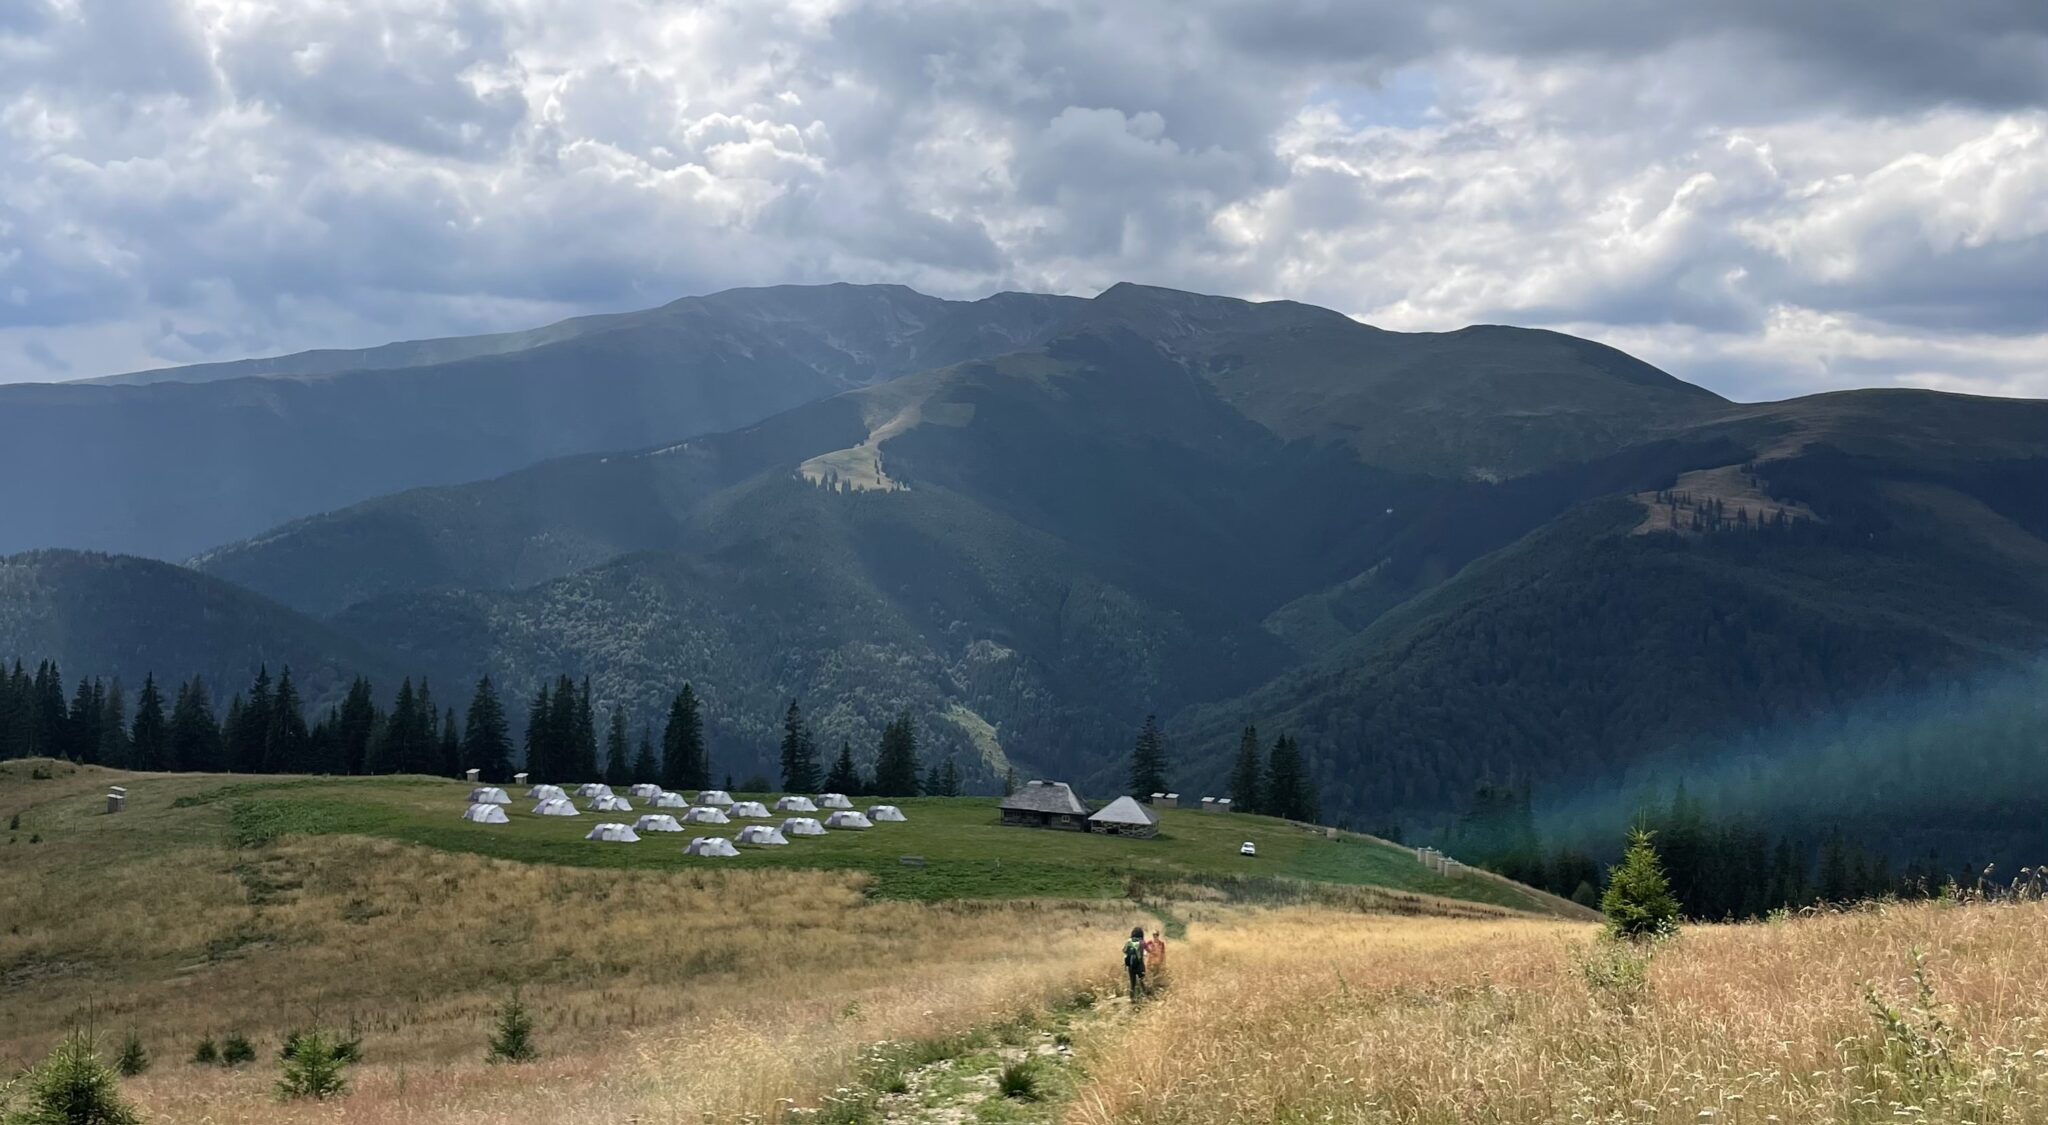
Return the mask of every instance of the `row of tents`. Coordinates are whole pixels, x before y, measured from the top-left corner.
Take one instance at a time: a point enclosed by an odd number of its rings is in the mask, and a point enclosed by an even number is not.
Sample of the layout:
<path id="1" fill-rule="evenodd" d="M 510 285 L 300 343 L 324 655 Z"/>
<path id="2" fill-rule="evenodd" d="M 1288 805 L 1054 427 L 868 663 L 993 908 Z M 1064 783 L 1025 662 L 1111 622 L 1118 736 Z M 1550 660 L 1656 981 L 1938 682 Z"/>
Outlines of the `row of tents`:
<path id="1" fill-rule="evenodd" d="M 631 787 L 631 796 L 659 808 L 715 810 L 729 816 L 763 819 L 773 816 L 768 807 L 757 801 L 738 801 L 722 790 L 701 791 L 694 802 L 680 794 L 648 783 Z M 824 793 L 815 799 L 797 794 L 777 799 L 773 810 L 786 813 L 811 813 L 823 810 L 851 811 L 856 807 L 844 794 Z M 591 783 L 578 787 L 575 796 L 587 800 L 587 809 L 596 812 L 633 812 L 631 800 L 614 794 L 607 784 Z M 568 792 L 557 786 L 544 784 L 530 787 L 527 797 L 537 802 L 534 812 L 541 815 L 576 815 Z M 481 786 L 472 790 L 469 803 L 508 806 L 513 802 L 509 793 L 500 787 Z M 725 823 L 723 819 L 709 822 Z M 555 811 L 543 812 L 544 807 Z"/>

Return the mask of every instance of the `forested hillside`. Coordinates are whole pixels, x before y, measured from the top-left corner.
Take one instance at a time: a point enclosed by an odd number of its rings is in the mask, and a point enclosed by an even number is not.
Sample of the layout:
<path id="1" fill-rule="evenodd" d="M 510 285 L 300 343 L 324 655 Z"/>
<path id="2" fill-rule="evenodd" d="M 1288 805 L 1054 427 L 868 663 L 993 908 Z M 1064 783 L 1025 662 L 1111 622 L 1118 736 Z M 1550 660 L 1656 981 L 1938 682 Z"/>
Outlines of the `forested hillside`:
<path id="1" fill-rule="evenodd" d="M 1607 347 L 1555 334 L 1486 327 L 1445 334 L 1388 334 L 1322 310 L 1118 286 L 1091 300 L 1005 295 L 963 305 L 862 287 L 745 292 L 508 340 L 409 346 L 375 355 L 380 380 L 428 379 L 448 363 L 525 364 L 546 348 L 612 346 L 689 326 L 843 389 L 734 428 L 543 461 L 493 479 L 395 492 L 204 551 L 189 572 L 114 559 L 94 565 L 153 578 L 163 606 L 94 601 L 95 570 L 38 563 L 47 591 L 13 603 L 8 650 L 94 675 L 222 676 L 239 683 L 284 662 L 323 699 L 369 668 L 382 702 L 410 676 L 446 689 L 491 677 L 516 724 L 542 687 L 568 681 L 632 732 L 662 728 L 680 684 L 692 684 L 712 758 L 739 775 L 774 771 L 788 701 L 800 699 L 819 747 L 871 764 L 884 730 L 904 715 L 971 786 L 993 787 L 1011 768 L 1072 778 L 1093 794 L 1126 788 L 1132 742 L 1148 714 L 1162 717 L 1169 783 L 1185 792 L 1228 792 L 1246 727 L 1292 771 L 1290 806 L 1358 827 L 1445 832 L 1488 790 L 1523 793 L 1539 813 L 1637 776 L 1688 776 L 1687 757 L 2014 673 L 2048 645 L 2048 404 L 1909 392 L 1851 392 L 1771 404 L 1731 404 Z M 206 384 L 218 388 L 349 383 L 323 355 Z M 1987 818 L 1978 843 L 2018 846 Z"/>

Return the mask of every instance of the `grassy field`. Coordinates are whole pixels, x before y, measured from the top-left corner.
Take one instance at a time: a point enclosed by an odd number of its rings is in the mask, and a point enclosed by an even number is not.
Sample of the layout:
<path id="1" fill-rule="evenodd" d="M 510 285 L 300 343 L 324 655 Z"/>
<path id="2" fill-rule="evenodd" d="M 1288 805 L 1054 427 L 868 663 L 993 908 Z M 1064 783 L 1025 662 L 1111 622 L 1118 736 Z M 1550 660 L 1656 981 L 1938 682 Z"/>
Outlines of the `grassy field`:
<path id="1" fill-rule="evenodd" d="M 911 804 L 912 823 L 809 842 L 843 862 L 820 870 L 791 866 L 797 848 L 721 863 L 685 861 L 678 842 L 605 848 L 576 839 L 592 818 L 447 834 L 462 792 L 444 782 L 141 778 L 122 817 L 98 812 L 104 771 L 0 764 L 0 818 L 22 817 L 0 842 L 0 1083 L 73 1026 L 141 1036 L 156 1064 L 121 1087 L 154 1124 L 752 1122 L 1134 1125 L 1325 1121 L 1409 1125 L 2019 1123 L 2048 1121 L 2048 976 L 2037 971 L 2048 923 L 2044 903 L 1888 905 L 1755 925 L 1690 927 L 1646 956 L 1616 951 L 1582 923 L 1362 884 L 1400 854 L 1362 841 L 1329 842 L 1284 825 L 1177 815 L 1157 846 L 995 828 L 974 802 Z M 281 1103 L 273 1096 L 277 1048 L 287 1030 L 315 1024 L 357 1030 L 366 1052 L 347 1097 L 327 1104 Z M 1121 932 L 1150 915 L 1183 921 L 1160 996 L 1137 1007 L 1112 999 Z M 495 1008 L 516 989 L 538 1016 L 539 1061 L 503 1067 L 482 1060 Z M 238 1070 L 191 1062 L 196 1043 L 234 1031 L 255 1039 L 258 1060 Z M 998 887 L 961 885 L 936 844 L 951 833 L 973 840 Z M 1356 884 L 1246 876 L 1219 845 L 1250 834 L 1280 873 Z M 1036 1068 L 1038 1101 L 1005 1097 L 999 1088 L 1020 1059 Z M 896 857 L 922 852 L 933 866 L 904 872 Z M 883 883 L 938 872 L 942 884 Z M 1063 895 L 998 898 L 1037 886 Z M 1114 897 L 1135 879 L 1145 901 Z"/>
<path id="2" fill-rule="evenodd" d="M 596 822 L 636 820 L 641 812 L 539 818 L 516 793 L 506 826 L 462 822 L 468 785 L 434 778 L 237 778 L 214 775 L 129 776 L 129 811 L 119 818 L 104 817 L 95 787 L 70 799 L 41 801 L 24 822 L 56 838 L 218 835 L 225 832 L 244 844 L 290 835 L 360 835 L 521 862 L 636 871 L 815 870 L 864 873 L 874 897 L 926 901 L 961 899 L 1171 897 L 1199 884 L 1238 899 L 1269 900 L 1301 891 L 1298 882 L 1373 889 L 1388 910 L 1400 907 L 1397 892 L 1523 910 L 1565 909 L 1516 885 L 1480 876 L 1445 878 L 1423 867 L 1408 850 L 1349 835 L 1337 839 L 1271 818 L 1164 809 L 1160 836 L 1147 840 L 1001 826 L 994 798 L 901 799 L 908 822 L 793 841 L 787 848 L 743 848 L 739 859 L 687 857 L 682 848 L 692 835 L 735 835 L 745 819 L 728 826 L 689 826 L 681 836 L 650 834 L 638 845 L 600 844 L 582 839 Z M 34 791 L 0 777 L 0 816 Z M 1258 844 L 1256 859 L 1237 854 L 1245 839 Z M 1441 904 L 1417 900 L 1413 910 L 1436 910 Z M 905 855 L 923 858 L 922 868 L 903 865 Z"/>

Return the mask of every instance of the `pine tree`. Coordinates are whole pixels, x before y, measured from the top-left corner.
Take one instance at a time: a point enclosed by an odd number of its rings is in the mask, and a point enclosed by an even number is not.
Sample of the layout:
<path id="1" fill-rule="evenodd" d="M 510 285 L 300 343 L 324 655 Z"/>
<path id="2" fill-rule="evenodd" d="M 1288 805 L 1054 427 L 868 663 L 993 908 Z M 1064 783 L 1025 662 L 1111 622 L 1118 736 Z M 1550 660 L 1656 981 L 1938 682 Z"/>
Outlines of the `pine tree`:
<path id="1" fill-rule="evenodd" d="M 334 726 L 334 733 L 338 744 L 341 771 L 348 774 L 360 774 L 366 772 L 371 741 L 376 734 L 379 718 L 372 685 L 365 677 L 358 676 L 353 679 L 339 710 Z"/>
<path id="2" fill-rule="evenodd" d="M 291 676 L 290 669 L 287 665 L 282 668 L 271 703 L 269 727 L 265 739 L 265 752 L 268 768 L 275 772 L 312 772 L 318 767 L 311 759 L 309 734 L 303 715 L 301 702 Z"/>
<path id="3" fill-rule="evenodd" d="M 534 1021 L 516 992 L 500 1009 L 487 1057 L 490 1062 L 514 1063 L 528 1061 L 536 1057 L 538 1052 L 532 1041 Z"/>
<path id="4" fill-rule="evenodd" d="M 622 789 L 632 784 L 630 761 L 631 748 L 629 743 L 626 719 L 622 709 L 616 708 L 611 713 L 606 742 L 604 777 L 606 783 L 617 789 Z"/>
<path id="5" fill-rule="evenodd" d="M 271 768 L 266 760 L 271 720 L 271 682 L 266 666 L 260 666 L 257 677 L 238 711 L 231 709 L 233 717 L 225 731 L 230 769 L 236 772 L 259 773 Z"/>
<path id="6" fill-rule="evenodd" d="M 595 728 L 595 721 L 590 680 L 587 676 L 583 679 L 577 701 L 575 725 L 577 756 L 580 777 L 599 778 L 603 772 L 599 757 L 599 744 Z"/>
<path id="7" fill-rule="evenodd" d="M 691 684 L 685 683 L 672 702 L 667 728 L 664 733 L 663 786 L 673 790 L 700 790 L 711 786 L 711 770 L 698 699 Z"/>
<path id="8" fill-rule="evenodd" d="M 180 686 L 171 717 L 169 743 L 169 769 L 209 772 L 224 769 L 224 749 L 221 729 L 215 715 L 211 693 L 202 678 L 196 676 L 188 683 Z"/>
<path id="9" fill-rule="evenodd" d="M 371 742 L 366 758 L 365 772 L 375 774 L 404 773 L 417 759 L 417 751 L 412 744 L 421 728 L 419 705 L 411 680 L 408 676 L 402 682 L 388 718 Z"/>
<path id="10" fill-rule="evenodd" d="M 96 765 L 99 742 L 100 700 L 96 687 L 97 681 L 81 678 L 71 704 L 64 726 L 64 744 L 61 756 L 73 761 Z"/>
<path id="11" fill-rule="evenodd" d="M 846 794 L 857 793 L 864 787 L 851 753 L 850 742 L 843 740 L 841 751 L 822 783 L 822 791 Z"/>
<path id="12" fill-rule="evenodd" d="M 1242 732 L 1238 753 L 1231 777 L 1230 796 L 1233 809 L 1242 812 L 1264 812 L 1266 807 L 1260 746 L 1255 726 L 1247 725 Z"/>
<path id="13" fill-rule="evenodd" d="M 1287 819 L 1300 819 L 1301 799 L 1306 787 L 1302 763 L 1296 743 L 1290 736 L 1283 734 L 1276 739 L 1270 753 L 1260 812 Z"/>
<path id="14" fill-rule="evenodd" d="M 439 772 L 443 777 L 459 778 L 464 776 L 465 770 L 460 728 L 454 707 L 450 706 L 445 710 L 439 742 Z"/>
<path id="15" fill-rule="evenodd" d="M 528 718 L 525 734 L 526 770 L 535 783 L 567 780 L 560 774 L 560 764 L 554 756 L 550 728 L 552 708 L 548 685 L 543 681 L 529 707 Z"/>
<path id="16" fill-rule="evenodd" d="M 783 739 L 781 745 L 781 769 L 784 791 L 794 793 L 804 793 L 814 791 L 819 783 L 817 753 L 812 734 L 796 699 L 792 698 L 785 714 Z"/>
<path id="17" fill-rule="evenodd" d="M 132 768 L 145 771 L 162 771 L 173 767 L 170 730 L 166 723 L 161 694 L 152 676 L 147 674 L 138 702 L 130 741 Z"/>
<path id="18" fill-rule="evenodd" d="M 913 722 L 908 712 L 903 711 L 885 727 L 879 744 L 872 787 L 877 795 L 900 797 L 918 796 L 920 788 L 917 736 Z"/>
<path id="19" fill-rule="evenodd" d="M 1155 715 L 1148 715 L 1135 742 L 1130 764 L 1130 790 L 1142 800 L 1153 793 L 1165 791 L 1167 787 L 1165 741 Z"/>
<path id="20" fill-rule="evenodd" d="M 1641 938 L 1665 933 L 1675 926 L 1681 907 L 1672 895 L 1650 833 L 1642 829 L 1631 830 L 1629 846 L 1622 862 L 1610 876 L 1609 885 L 1601 900 L 1601 909 L 1607 917 L 1610 933 L 1623 938 Z"/>
<path id="21" fill-rule="evenodd" d="M 549 724 L 552 756 L 566 779 L 578 783 L 595 780 L 595 764 L 583 762 L 581 752 L 581 737 L 578 729 L 579 697 L 575 681 L 566 675 L 559 675 L 556 680 Z"/>
<path id="22" fill-rule="evenodd" d="M 509 781 L 511 774 L 512 748 L 507 720 L 495 689 L 489 677 L 485 676 L 479 680 L 466 716 L 461 751 L 468 768 L 477 768 L 484 780 L 495 783 Z"/>
<path id="23" fill-rule="evenodd" d="M 134 764 L 123 687 L 116 678 L 107 685 L 101 704 L 99 762 L 117 768 L 136 768 Z M 167 746 L 158 746 L 160 758 Z M 161 721 L 161 697 L 159 697 L 159 717 Z M 152 768 L 161 769 L 165 767 L 160 765 Z"/>

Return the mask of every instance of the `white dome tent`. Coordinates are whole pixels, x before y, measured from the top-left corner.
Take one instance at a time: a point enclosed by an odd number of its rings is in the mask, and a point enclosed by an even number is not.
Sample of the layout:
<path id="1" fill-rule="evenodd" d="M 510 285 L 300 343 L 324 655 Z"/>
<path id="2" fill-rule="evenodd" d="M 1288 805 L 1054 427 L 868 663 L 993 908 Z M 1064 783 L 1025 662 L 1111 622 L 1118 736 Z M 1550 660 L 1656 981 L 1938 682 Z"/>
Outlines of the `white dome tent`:
<path id="1" fill-rule="evenodd" d="M 867 815 L 870 820 L 877 823 L 888 822 L 906 822 L 908 818 L 903 813 L 898 806 L 883 804 L 871 807 L 868 811 Z"/>
<path id="2" fill-rule="evenodd" d="M 723 810 L 711 807 L 697 806 L 688 809 L 682 819 L 685 823 L 722 825 L 730 822 L 729 818 Z"/>
<path id="3" fill-rule="evenodd" d="M 609 793 L 592 798 L 587 807 L 593 812 L 628 812 L 633 811 L 633 806 L 624 798 Z"/>
<path id="4" fill-rule="evenodd" d="M 827 834 L 825 829 L 817 819 L 806 817 L 784 819 L 779 829 L 786 837 L 813 836 L 822 836 Z"/>
<path id="5" fill-rule="evenodd" d="M 511 798 L 504 789 L 496 787 L 479 787 L 472 790 L 469 796 L 470 804 L 507 805 L 511 804 Z"/>
<path id="6" fill-rule="evenodd" d="M 818 808 L 834 810 L 850 810 L 855 807 L 846 795 L 838 793 L 822 793 L 816 797 Z"/>
<path id="7" fill-rule="evenodd" d="M 461 816 L 466 821 L 482 824 L 507 824 L 509 820 L 503 807 L 489 803 L 477 803 L 469 806 Z"/>
<path id="8" fill-rule="evenodd" d="M 605 842 L 639 843 L 639 837 L 632 827 L 622 823 L 612 822 L 596 824 L 586 836 L 586 840 Z"/>
<path id="9" fill-rule="evenodd" d="M 567 797 L 551 797 L 543 800 L 532 810 L 535 815 L 546 816 L 579 816 L 580 812 Z"/>
<path id="10" fill-rule="evenodd" d="M 808 797 L 800 795 L 791 795 L 782 797 L 773 806 L 776 811 L 809 813 L 818 811 L 817 805 Z"/>
<path id="11" fill-rule="evenodd" d="M 554 798 L 566 798 L 567 794 L 561 787 L 549 784 L 536 784 L 527 791 L 526 798 L 539 802 Z"/>
<path id="12" fill-rule="evenodd" d="M 671 833 L 681 833 L 684 829 L 674 816 L 667 814 L 647 814 L 640 817 L 635 826 L 636 831 L 642 833 L 654 832 Z"/>
<path id="13" fill-rule="evenodd" d="M 736 838 L 738 843 L 759 846 L 786 846 L 790 841 L 773 825 L 750 825 L 741 829 Z"/>
<path id="14" fill-rule="evenodd" d="M 686 846 L 685 853 L 694 856 L 719 857 L 735 857 L 739 854 L 732 841 L 723 837 L 696 837 Z"/>
<path id="15" fill-rule="evenodd" d="M 728 792 L 714 789 L 701 791 L 696 800 L 697 805 L 723 808 L 735 804 L 734 800 Z"/>
<path id="16" fill-rule="evenodd" d="M 680 793 L 668 791 L 661 791 L 651 801 L 652 807 L 659 808 L 686 808 L 690 807 L 688 800 Z"/>
<path id="17" fill-rule="evenodd" d="M 663 791 L 660 786 L 656 784 L 643 782 L 630 786 L 629 793 L 632 798 L 643 801 L 652 801 L 659 797 Z"/>
<path id="18" fill-rule="evenodd" d="M 588 799 L 604 796 L 610 796 L 612 792 L 608 785 L 596 782 L 580 785 L 575 792 L 577 798 Z"/>
<path id="19" fill-rule="evenodd" d="M 726 810 L 729 816 L 756 819 L 768 819 L 772 815 L 766 806 L 759 802 L 753 801 L 736 802 Z"/>
<path id="20" fill-rule="evenodd" d="M 872 828 L 873 824 L 866 816 L 857 811 L 846 810 L 833 813 L 826 821 L 826 827 L 830 829 L 847 829 L 858 830 Z"/>

